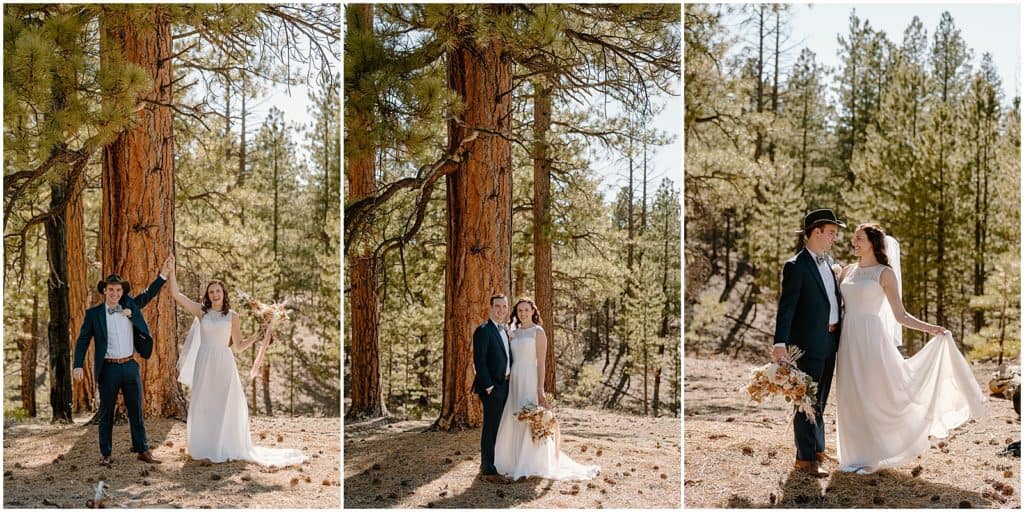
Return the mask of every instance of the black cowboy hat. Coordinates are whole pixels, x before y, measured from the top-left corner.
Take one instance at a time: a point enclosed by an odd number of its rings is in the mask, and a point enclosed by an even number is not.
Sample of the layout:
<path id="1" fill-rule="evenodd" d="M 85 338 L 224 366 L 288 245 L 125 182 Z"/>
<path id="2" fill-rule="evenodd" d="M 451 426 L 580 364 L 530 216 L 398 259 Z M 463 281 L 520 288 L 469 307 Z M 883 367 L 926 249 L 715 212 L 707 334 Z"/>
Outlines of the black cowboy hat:
<path id="1" fill-rule="evenodd" d="M 127 281 L 122 279 L 120 275 L 116 274 L 111 274 L 97 284 L 97 288 L 100 293 L 104 293 L 106 286 L 112 284 L 118 284 L 122 285 L 125 294 L 128 294 L 130 290 L 130 283 Z"/>
<path id="2" fill-rule="evenodd" d="M 803 233 L 822 224 L 834 224 L 840 227 L 847 227 L 844 222 L 839 220 L 831 209 L 820 209 L 809 212 L 805 217 L 803 223 L 804 228 L 794 231 L 799 234 Z"/>

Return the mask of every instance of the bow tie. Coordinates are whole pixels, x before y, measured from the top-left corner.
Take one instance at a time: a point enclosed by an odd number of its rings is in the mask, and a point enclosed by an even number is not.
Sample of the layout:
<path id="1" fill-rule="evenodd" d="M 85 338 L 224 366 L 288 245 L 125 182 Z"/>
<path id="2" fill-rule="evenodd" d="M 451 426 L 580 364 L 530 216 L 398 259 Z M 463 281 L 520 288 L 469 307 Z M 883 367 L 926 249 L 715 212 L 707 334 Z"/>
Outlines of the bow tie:
<path id="1" fill-rule="evenodd" d="M 124 309 L 121 305 L 119 305 L 115 307 L 107 307 L 107 313 L 110 314 L 114 314 L 120 312 Z"/>
<path id="2" fill-rule="evenodd" d="M 821 255 L 817 256 L 815 256 L 815 260 L 817 265 L 821 265 L 826 260 L 825 256 Z"/>

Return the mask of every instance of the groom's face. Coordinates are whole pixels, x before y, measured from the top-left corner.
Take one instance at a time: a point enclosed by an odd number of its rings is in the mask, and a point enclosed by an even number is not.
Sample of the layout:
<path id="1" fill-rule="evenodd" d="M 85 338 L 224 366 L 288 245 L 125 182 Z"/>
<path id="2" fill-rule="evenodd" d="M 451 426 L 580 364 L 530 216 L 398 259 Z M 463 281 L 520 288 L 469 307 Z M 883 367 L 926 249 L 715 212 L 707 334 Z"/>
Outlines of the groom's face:
<path id="1" fill-rule="evenodd" d="M 123 294 L 123 286 L 120 284 L 109 284 L 104 287 L 104 294 L 106 303 L 110 305 L 116 305 L 120 300 Z"/>
<path id="2" fill-rule="evenodd" d="M 826 251 L 830 249 L 834 242 L 838 239 L 839 235 L 838 226 L 831 224 L 825 224 L 820 230 L 818 229 L 814 230 L 813 234 L 818 238 L 818 242 L 822 248 Z"/>
<path id="3" fill-rule="evenodd" d="M 491 319 L 498 323 L 506 322 L 509 311 L 507 299 L 503 298 L 496 298 L 491 301 L 491 311 L 490 313 Z"/>

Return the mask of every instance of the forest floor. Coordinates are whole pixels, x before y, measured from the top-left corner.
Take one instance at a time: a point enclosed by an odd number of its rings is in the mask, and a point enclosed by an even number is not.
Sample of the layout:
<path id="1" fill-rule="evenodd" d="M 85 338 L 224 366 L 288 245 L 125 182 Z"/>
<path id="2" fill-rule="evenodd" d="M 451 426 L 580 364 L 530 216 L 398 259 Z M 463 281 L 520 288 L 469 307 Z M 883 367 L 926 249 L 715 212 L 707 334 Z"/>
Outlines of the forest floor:
<path id="1" fill-rule="evenodd" d="M 339 418 L 283 417 L 250 417 L 250 426 L 254 443 L 260 446 L 298 448 L 309 457 L 303 465 L 284 468 L 266 468 L 247 462 L 211 463 L 191 460 L 186 454 L 186 423 L 175 419 L 146 419 L 146 428 L 152 452 L 163 464 L 151 465 L 136 460 L 130 449 L 130 437 L 127 424 L 114 426 L 113 468 L 98 466 L 97 426 L 83 425 L 89 418 L 83 415 L 72 425 L 54 425 L 38 420 L 12 424 L 4 428 L 3 447 L 3 508 L 86 508 L 94 493 L 93 488 L 101 479 L 108 485 L 106 507 L 143 508 L 337 508 L 340 503 L 340 473 Z"/>
<path id="2" fill-rule="evenodd" d="M 839 472 L 836 462 L 824 466 L 831 476 L 818 480 L 792 470 L 793 444 L 787 404 L 779 398 L 760 404 L 750 402 L 744 389 L 751 369 L 758 365 L 737 360 L 686 358 L 685 363 L 684 411 L 685 459 L 684 499 L 686 508 L 764 508 L 768 507 L 819 508 L 1020 508 L 1021 459 L 995 455 L 1010 442 L 1021 438 L 1021 423 L 1009 400 L 989 398 L 987 416 L 956 429 L 946 440 L 932 440 L 932 448 L 915 461 L 904 466 L 864 476 Z M 825 412 L 828 453 L 835 457 L 835 403 L 831 398 Z M 975 376 L 985 388 L 996 365 L 990 363 L 973 365 Z"/>
<path id="3" fill-rule="evenodd" d="M 676 509 L 680 507 L 680 418 L 657 418 L 630 416 L 607 411 L 558 407 L 558 413 L 563 435 L 562 451 L 579 463 L 600 465 L 600 474 L 592 481 L 578 482 L 535 479 L 507 484 L 494 484 L 478 481 L 480 429 L 471 429 L 453 433 L 429 431 L 431 420 L 406 420 L 388 419 L 345 423 L 344 508 L 655 508 Z"/>

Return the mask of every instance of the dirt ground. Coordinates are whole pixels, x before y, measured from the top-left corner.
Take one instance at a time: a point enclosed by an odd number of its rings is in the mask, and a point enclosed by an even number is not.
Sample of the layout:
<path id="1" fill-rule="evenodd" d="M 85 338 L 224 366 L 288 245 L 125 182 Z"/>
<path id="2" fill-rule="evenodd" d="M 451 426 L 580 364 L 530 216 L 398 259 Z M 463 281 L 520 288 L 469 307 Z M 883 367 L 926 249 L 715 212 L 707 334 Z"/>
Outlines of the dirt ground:
<path id="1" fill-rule="evenodd" d="M 14 424 L 4 429 L 3 447 L 4 462 L 3 508 L 85 508 L 94 493 L 93 488 L 100 479 L 109 485 L 106 507 L 146 508 L 337 508 L 340 503 L 340 473 L 339 418 L 284 418 L 252 417 L 250 423 L 254 443 L 260 446 L 298 448 L 309 458 L 302 466 L 276 469 L 243 462 L 213 464 L 190 460 L 186 454 L 186 423 L 173 419 L 145 420 L 152 453 L 164 464 L 151 465 L 138 461 L 130 450 L 130 437 L 127 424 L 114 426 L 113 468 L 109 469 L 98 465 L 100 458 L 97 441 L 97 427 L 83 425 L 89 418 L 83 416 L 73 425 L 52 425 L 42 421 Z"/>
<path id="2" fill-rule="evenodd" d="M 647 418 L 597 411 L 559 407 L 557 411 L 563 434 L 563 449 L 575 462 L 600 465 L 600 474 L 592 481 L 574 482 L 533 479 L 518 483 L 500 484 L 485 483 L 475 479 L 480 469 L 479 428 L 455 433 L 428 431 L 431 421 L 409 421 L 380 420 L 345 424 L 345 463 L 344 508 L 679 508 L 680 504 L 680 422 L 678 418 Z"/>
<path id="3" fill-rule="evenodd" d="M 750 402 L 744 390 L 752 364 L 738 360 L 685 359 L 684 415 L 685 445 L 684 503 L 687 508 L 752 508 L 775 507 L 819 508 L 1020 508 L 1021 459 L 995 455 L 1010 442 L 1021 438 L 1021 424 L 1009 401 L 990 397 L 987 416 L 956 429 L 947 440 L 932 440 L 932 449 L 905 466 L 863 476 L 839 472 L 835 462 L 824 466 L 831 476 L 818 480 L 791 470 L 794 450 L 786 402 L 774 398 L 761 404 Z M 828 452 L 835 457 L 835 404 L 831 398 L 825 413 Z M 996 366 L 984 363 L 973 368 L 979 383 L 986 383 Z"/>

